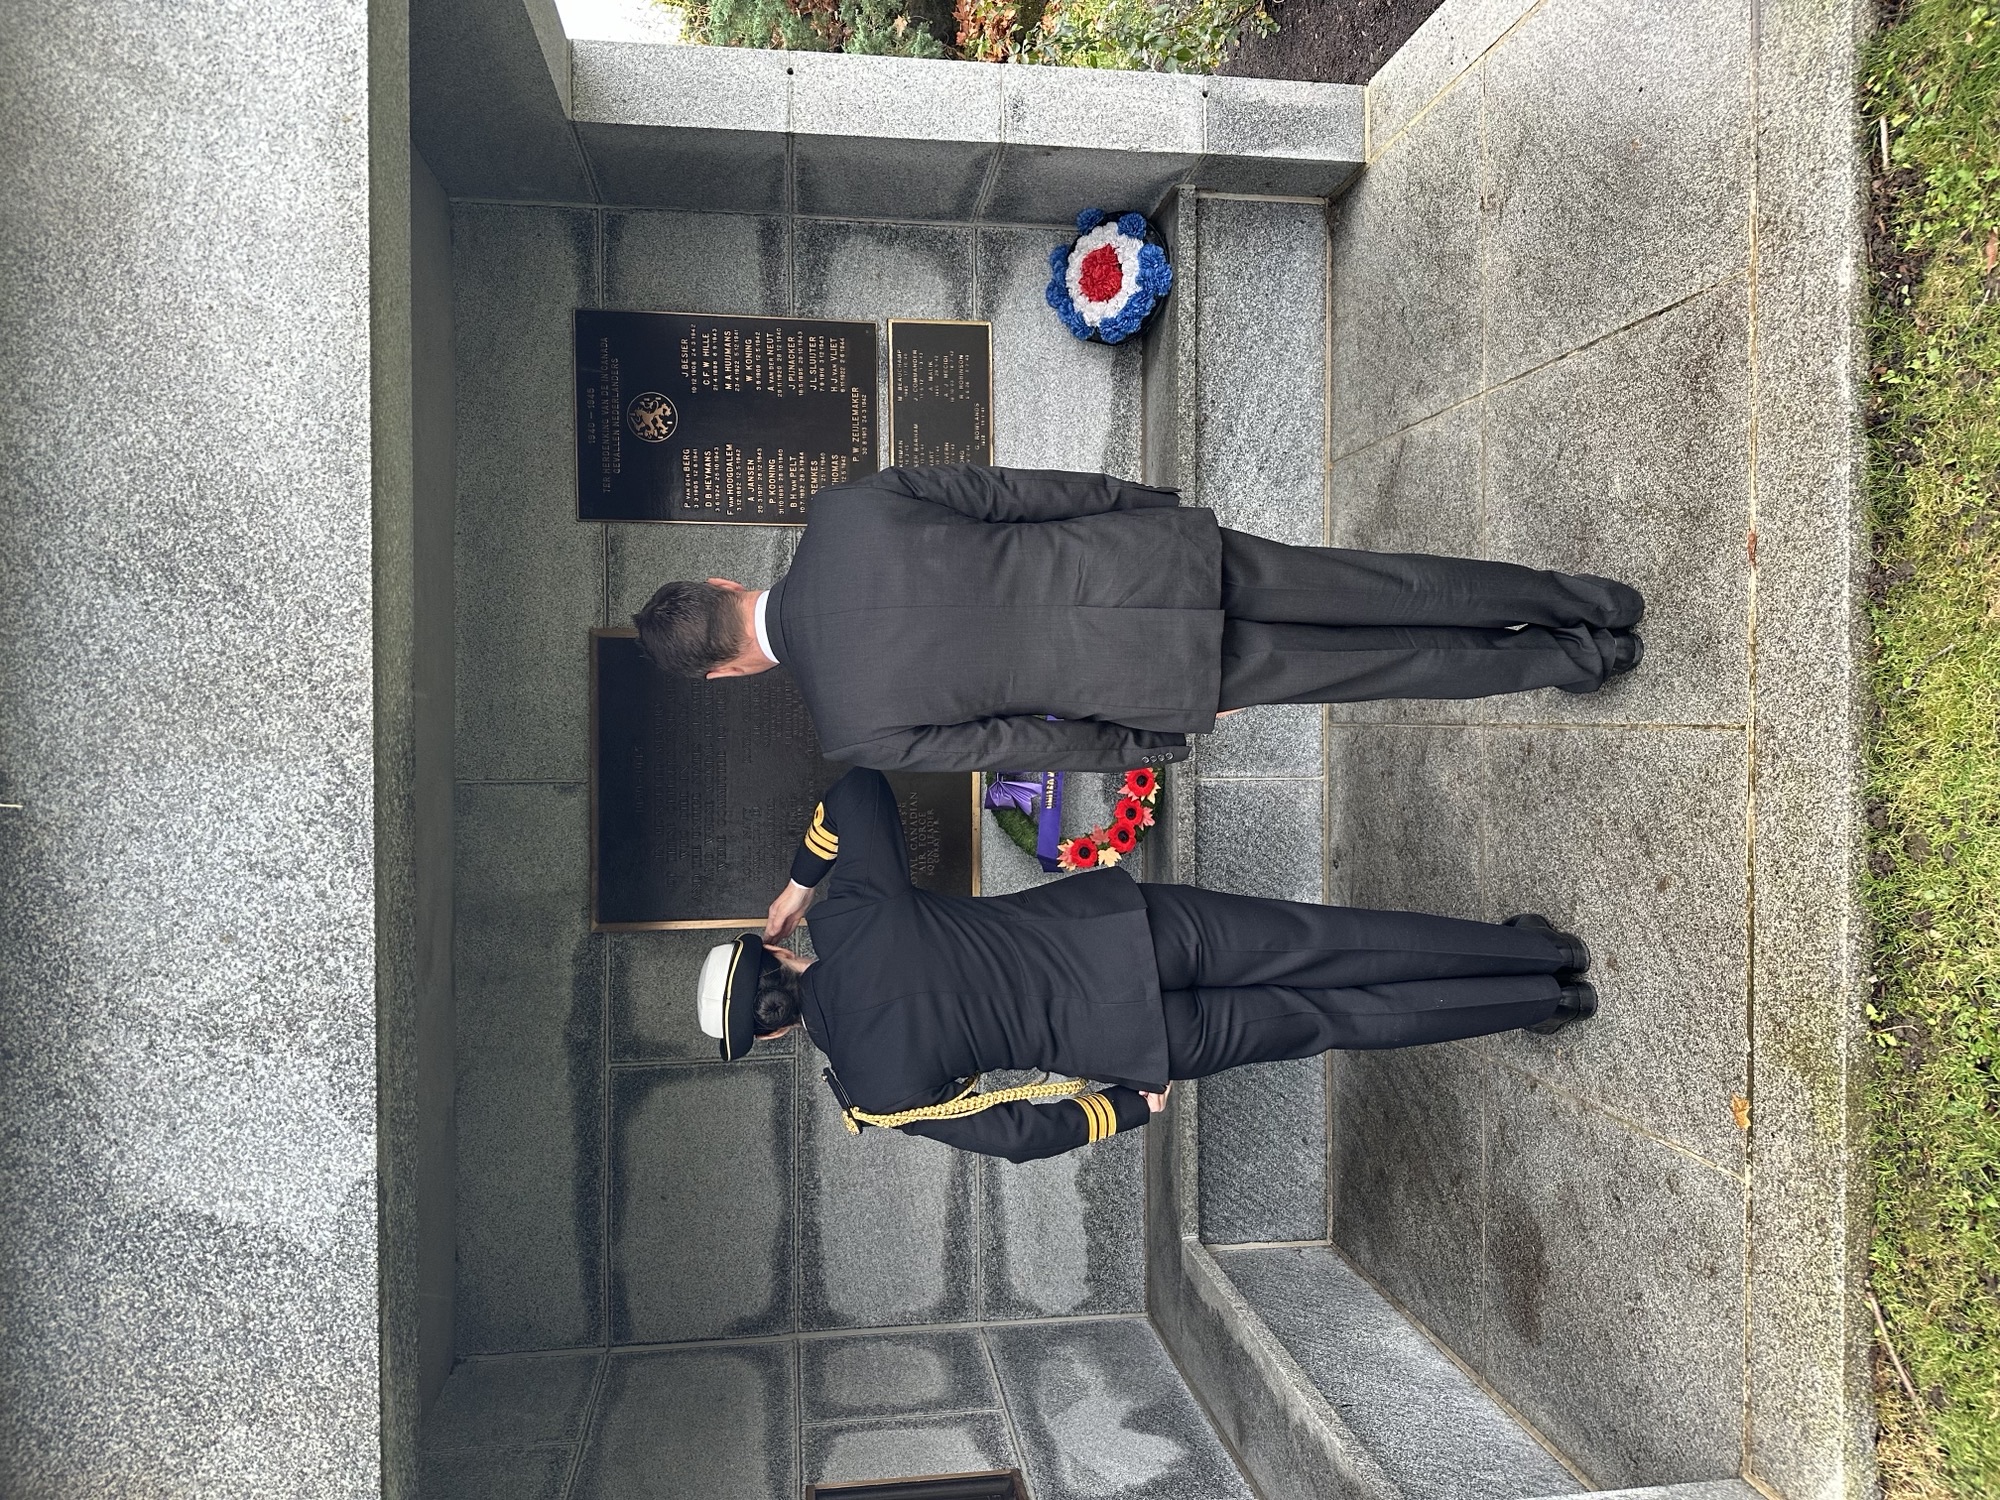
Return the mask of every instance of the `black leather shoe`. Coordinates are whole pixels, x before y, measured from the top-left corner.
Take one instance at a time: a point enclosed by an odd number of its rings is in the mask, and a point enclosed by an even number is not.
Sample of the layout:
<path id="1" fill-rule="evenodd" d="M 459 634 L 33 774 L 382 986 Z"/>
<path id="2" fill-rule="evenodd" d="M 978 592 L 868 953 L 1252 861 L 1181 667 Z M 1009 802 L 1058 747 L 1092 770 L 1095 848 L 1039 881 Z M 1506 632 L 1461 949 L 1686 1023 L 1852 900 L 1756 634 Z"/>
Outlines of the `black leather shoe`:
<path id="1" fill-rule="evenodd" d="M 1618 676 L 1631 672 L 1642 663 L 1645 652 L 1645 645 L 1642 637 L 1634 631 L 1625 631 L 1614 635 L 1614 652 L 1606 676 Z"/>
<path id="2" fill-rule="evenodd" d="M 1541 914 L 1523 913 L 1506 919 L 1504 924 L 1549 932 L 1563 949 L 1564 961 L 1558 973 L 1561 978 L 1572 978 L 1589 971 L 1592 962 L 1590 951 L 1584 940 L 1579 936 L 1556 929 L 1551 921 Z"/>
<path id="3" fill-rule="evenodd" d="M 1576 981 L 1562 986 L 1558 1006 L 1547 1020 L 1524 1029 L 1540 1035 L 1554 1034 L 1573 1022 L 1590 1019 L 1597 1014 L 1599 1006 L 1597 991 L 1586 981 Z"/>

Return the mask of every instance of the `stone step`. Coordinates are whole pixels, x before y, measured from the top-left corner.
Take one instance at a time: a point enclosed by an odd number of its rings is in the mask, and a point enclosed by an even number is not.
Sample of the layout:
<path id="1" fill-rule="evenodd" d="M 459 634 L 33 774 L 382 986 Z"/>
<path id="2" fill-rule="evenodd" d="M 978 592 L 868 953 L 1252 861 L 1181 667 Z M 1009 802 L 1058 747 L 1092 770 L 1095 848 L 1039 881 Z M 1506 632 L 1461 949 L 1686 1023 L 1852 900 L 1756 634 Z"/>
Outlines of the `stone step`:
<path id="1" fill-rule="evenodd" d="M 1413 1500 L 1518 1500 L 1586 1492 L 1580 1481 L 1387 1300 L 1331 1250 L 1323 1246 L 1234 1248 L 1210 1246 L 1216 1263 L 1387 1478 L 1394 1492 Z"/>

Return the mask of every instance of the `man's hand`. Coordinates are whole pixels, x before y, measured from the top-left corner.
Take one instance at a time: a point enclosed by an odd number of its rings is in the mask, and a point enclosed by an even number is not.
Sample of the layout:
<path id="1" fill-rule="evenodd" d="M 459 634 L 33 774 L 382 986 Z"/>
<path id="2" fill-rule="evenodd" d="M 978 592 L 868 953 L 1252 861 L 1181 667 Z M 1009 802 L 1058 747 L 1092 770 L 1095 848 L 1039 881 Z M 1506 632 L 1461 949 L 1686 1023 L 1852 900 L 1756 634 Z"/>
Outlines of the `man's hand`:
<path id="1" fill-rule="evenodd" d="M 769 906 L 763 940 L 767 943 L 774 943 L 790 935 L 800 922 L 814 897 L 814 889 L 788 881 L 787 886 Z"/>
<path id="2" fill-rule="evenodd" d="M 1152 1113 L 1160 1113 L 1165 1109 L 1172 1085 L 1170 1081 L 1165 1089 L 1157 1093 L 1141 1090 L 1139 1091 Z"/>

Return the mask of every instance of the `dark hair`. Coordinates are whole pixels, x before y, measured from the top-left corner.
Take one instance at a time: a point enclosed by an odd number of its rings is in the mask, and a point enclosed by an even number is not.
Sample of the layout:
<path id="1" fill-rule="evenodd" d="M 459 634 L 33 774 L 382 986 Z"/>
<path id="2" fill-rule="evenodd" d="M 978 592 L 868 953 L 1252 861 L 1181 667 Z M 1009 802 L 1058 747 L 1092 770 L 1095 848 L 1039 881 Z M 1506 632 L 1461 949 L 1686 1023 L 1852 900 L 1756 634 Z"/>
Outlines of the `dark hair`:
<path id="1" fill-rule="evenodd" d="M 753 1033 L 758 1036 L 767 1036 L 799 1021 L 801 1006 L 799 976 L 774 958 L 770 958 L 760 973 L 758 989 L 753 1011 Z"/>
<path id="2" fill-rule="evenodd" d="M 734 593 L 708 582 L 680 581 L 663 584 L 633 618 L 643 651 L 663 670 L 686 677 L 701 677 L 742 653 L 746 644 Z"/>

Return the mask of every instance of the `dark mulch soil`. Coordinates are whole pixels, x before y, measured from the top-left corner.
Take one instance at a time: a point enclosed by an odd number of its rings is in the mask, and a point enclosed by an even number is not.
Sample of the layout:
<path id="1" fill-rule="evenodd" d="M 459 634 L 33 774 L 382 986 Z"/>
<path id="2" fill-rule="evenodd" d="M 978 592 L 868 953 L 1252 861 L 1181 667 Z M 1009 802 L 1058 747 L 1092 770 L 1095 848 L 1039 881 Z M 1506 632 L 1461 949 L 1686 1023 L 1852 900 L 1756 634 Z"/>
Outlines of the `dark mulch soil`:
<path id="1" fill-rule="evenodd" d="M 1438 6 L 1441 0 L 1276 0 L 1269 8 L 1280 27 L 1275 34 L 1245 40 L 1220 71 L 1229 75 L 1337 83 L 1365 83 Z"/>

